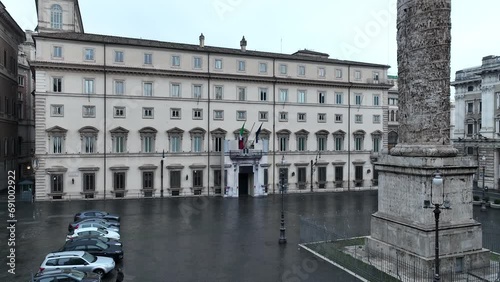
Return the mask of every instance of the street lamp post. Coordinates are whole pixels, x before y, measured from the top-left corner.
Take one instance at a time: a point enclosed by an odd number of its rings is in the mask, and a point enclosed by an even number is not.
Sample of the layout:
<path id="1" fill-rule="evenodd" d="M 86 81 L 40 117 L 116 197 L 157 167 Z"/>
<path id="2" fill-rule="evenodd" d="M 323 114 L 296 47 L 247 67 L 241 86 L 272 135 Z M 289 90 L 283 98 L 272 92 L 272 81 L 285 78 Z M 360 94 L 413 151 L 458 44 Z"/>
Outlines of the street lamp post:
<path id="1" fill-rule="evenodd" d="M 280 233 L 279 244 L 286 244 L 287 242 L 285 231 L 286 231 L 285 225 L 284 210 L 284 198 L 285 182 L 285 178 L 284 169 L 281 168 L 280 174 L 281 202 L 281 218 Z M 284 157 L 283 155 L 282 162 L 282 166 L 284 163 Z"/>
<path id="2" fill-rule="evenodd" d="M 440 272 L 439 249 L 439 221 L 441 212 L 441 208 L 443 205 L 443 209 L 450 209 L 450 204 L 449 200 L 445 199 L 444 186 L 443 179 L 438 170 L 433 174 L 433 178 L 431 184 L 431 201 L 424 202 L 424 208 L 431 208 L 430 203 L 431 202 L 434 207 L 433 211 L 435 219 L 435 273 L 433 281 L 440 281 Z"/>
<path id="3" fill-rule="evenodd" d="M 164 177 L 163 173 L 163 169 L 164 165 L 165 154 L 164 149 L 162 153 L 161 166 L 161 198 L 165 197 L 164 196 L 163 177 Z"/>
<path id="4" fill-rule="evenodd" d="M 320 159 L 321 158 L 321 154 L 319 150 L 316 155 L 315 161 L 314 163 L 312 159 L 311 162 L 311 167 L 310 174 L 311 174 L 310 181 L 310 192 L 313 192 L 313 177 L 315 169 L 314 168 L 316 164 L 317 166 L 318 160 L 318 155 Z"/>
<path id="5" fill-rule="evenodd" d="M 486 207 L 485 194 L 485 165 L 486 157 L 484 156 L 482 156 L 483 165 L 482 170 L 482 196 L 481 211 L 487 211 Z"/>
<path id="6" fill-rule="evenodd" d="M 440 281 L 440 272 L 439 251 L 439 219 L 441 211 L 440 208 L 440 204 L 433 204 L 435 205 L 434 212 L 433 210 L 435 217 L 435 272 L 434 281 Z"/>
<path id="7" fill-rule="evenodd" d="M 311 160 L 310 163 L 311 163 L 310 178 L 310 192 L 313 192 L 313 171 L 314 173 L 313 164 L 313 160 Z"/>

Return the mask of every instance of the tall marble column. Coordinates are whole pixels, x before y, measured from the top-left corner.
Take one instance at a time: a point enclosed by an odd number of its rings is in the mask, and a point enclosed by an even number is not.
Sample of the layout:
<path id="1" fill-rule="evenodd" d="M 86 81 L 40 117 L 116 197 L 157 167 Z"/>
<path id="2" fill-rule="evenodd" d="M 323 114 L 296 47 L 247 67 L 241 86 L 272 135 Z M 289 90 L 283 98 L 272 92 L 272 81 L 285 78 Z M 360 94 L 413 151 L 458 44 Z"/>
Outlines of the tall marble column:
<path id="1" fill-rule="evenodd" d="M 482 236 L 481 225 L 473 219 L 472 206 L 472 177 L 476 170 L 477 164 L 469 157 L 457 157 L 458 150 L 450 145 L 450 58 L 451 36 L 451 0 L 398 0 L 397 22 L 399 107 L 399 144 L 392 148 L 389 153 L 380 157 L 376 167 L 379 172 L 379 194 L 378 211 L 372 215 L 371 234 L 366 247 L 377 251 L 384 250 L 389 254 L 415 261 L 419 266 L 429 269 L 434 267 L 435 235 L 434 215 L 431 209 L 425 209 L 424 203 L 431 200 L 432 180 L 437 170 L 443 178 L 444 198 L 450 201 L 452 208 L 441 211 L 439 240 L 440 244 L 441 268 L 444 273 L 461 263 L 464 270 L 489 265 L 488 251 L 482 248 Z"/>
<path id="2" fill-rule="evenodd" d="M 397 22 L 398 64 L 398 70 L 399 110 L 398 114 L 399 122 L 399 144 L 391 150 L 391 155 L 410 156 L 453 156 L 457 154 L 457 150 L 450 146 L 450 59 L 451 37 L 451 0 L 398 0 Z"/>

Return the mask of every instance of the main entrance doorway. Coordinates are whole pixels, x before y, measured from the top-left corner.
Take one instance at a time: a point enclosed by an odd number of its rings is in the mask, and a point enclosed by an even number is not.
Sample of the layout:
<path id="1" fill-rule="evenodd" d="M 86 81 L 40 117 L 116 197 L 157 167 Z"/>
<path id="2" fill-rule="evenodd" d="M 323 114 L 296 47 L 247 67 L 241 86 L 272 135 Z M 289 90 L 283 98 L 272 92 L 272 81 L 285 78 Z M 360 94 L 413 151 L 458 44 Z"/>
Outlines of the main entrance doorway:
<path id="1" fill-rule="evenodd" d="M 251 192 L 249 187 L 253 187 L 253 167 L 251 166 L 241 166 L 239 170 L 238 181 L 239 190 L 238 192 L 239 196 L 248 196 Z"/>

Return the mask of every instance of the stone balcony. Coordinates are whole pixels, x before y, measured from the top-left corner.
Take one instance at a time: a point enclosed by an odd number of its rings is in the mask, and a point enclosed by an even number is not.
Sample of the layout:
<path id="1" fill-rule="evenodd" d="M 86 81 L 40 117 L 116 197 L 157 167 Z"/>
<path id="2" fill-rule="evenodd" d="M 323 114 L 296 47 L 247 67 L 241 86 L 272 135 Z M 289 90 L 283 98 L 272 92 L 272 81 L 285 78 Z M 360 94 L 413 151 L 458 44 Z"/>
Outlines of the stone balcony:
<path id="1" fill-rule="evenodd" d="M 240 149 L 242 150 L 233 150 L 229 151 L 229 155 L 231 159 L 261 159 L 263 154 L 263 151 L 261 150 L 245 149 Z"/>

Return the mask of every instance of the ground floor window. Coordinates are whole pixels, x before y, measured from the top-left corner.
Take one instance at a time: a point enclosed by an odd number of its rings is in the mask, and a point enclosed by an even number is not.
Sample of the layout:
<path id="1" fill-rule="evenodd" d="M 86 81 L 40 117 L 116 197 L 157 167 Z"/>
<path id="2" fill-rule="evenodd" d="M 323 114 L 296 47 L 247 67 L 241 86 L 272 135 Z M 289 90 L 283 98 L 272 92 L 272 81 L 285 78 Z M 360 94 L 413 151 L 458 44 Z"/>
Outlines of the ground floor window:
<path id="1" fill-rule="evenodd" d="M 297 186 L 298 184 L 298 189 L 305 189 L 306 187 L 306 183 L 307 179 L 306 178 L 306 168 L 304 167 L 299 167 L 297 171 L 298 177 L 298 181 Z"/>
<path id="2" fill-rule="evenodd" d="M 266 167 L 264 170 L 264 185 L 265 193 L 268 193 L 268 183 L 269 185 L 268 178 L 268 170 Z"/>
<path id="3" fill-rule="evenodd" d="M 325 188 L 326 188 L 326 184 L 327 180 L 326 176 L 327 168 L 325 167 L 318 167 L 318 188 L 322 189 Z"/>
<path id="4" fill-rule="evenodd" d="M 125 172 L 114 172 L 113 177 L 113 188 L 115 191 L 115 196 L 118 197 L 124 197 L 123 189 L 124 191 L 126 186 L 125 177 L 126 176 Z"/>
<path id="5" fill-rule="evenodd" d="M 343 166 L 336 166 L 335 169 L 335 187 L 337 188 L 341 188 L 343 185 Z"/>
<path id="6" fill-rule="evenodd" d="M 356 187 L 361 187 L 363 183 L 363 166 L 355 166 L 355 183 Z"/>
<path id="7" fill-rule="evenodd" d="M 173 196 L 179 196 L 181 187 L 181 171 L 170 171 L 169 175 L 170 181 L 170 187 L 172 195 Z"/>
<path id="8" fill-rule="evenodd" d="M 142 188 L 144 191 L 144 196 L 147 197 L 151 197 L 153 196 L 154 182 L 154 172 L 143 172 L 142 175 Z"/>
<path id="9" fill-rule="evenodd" d="M 51 192 L 54 193 L 61 193 L 64 191 L 63 186 L 63 174 L 52 174 L 51 177 Z"/>
<path id="10" fill-rule="evenodd" d="M 214 193 L 217 194 L 221 194 L 222 188 L 222 181 L 221 176 L 222 178 L 221 170 L 214 170 Z"/>
<path id="11" fill-rule="evenodd" d="M 203 170 L 193 170 L 193 193 L 196 195 L 201 195 L 201 193 L 203 186 Z"/>
<path id="12" fill-rule="evenodd" d="M 379 174 L 377 170 L 373 169 L 373 177 L 372 182 L 374 186 L 378 186 L 378 178 Z"/>

